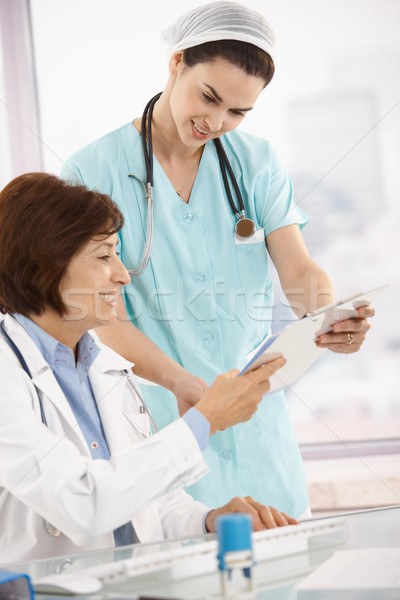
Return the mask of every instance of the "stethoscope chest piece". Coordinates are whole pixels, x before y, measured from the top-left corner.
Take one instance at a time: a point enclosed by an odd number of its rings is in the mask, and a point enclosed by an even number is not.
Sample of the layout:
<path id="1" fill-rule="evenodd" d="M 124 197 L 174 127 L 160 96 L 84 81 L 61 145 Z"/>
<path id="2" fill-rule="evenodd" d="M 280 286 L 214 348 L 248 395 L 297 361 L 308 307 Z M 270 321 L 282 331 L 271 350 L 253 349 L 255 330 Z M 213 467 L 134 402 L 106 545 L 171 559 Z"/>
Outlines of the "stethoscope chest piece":
<path id="1" fill-rule="evenodd" d="M 256 227 L 254 221 L 241 215 L 235 225 L 235 236 L 240 239 L 246 239 L 250 237 L 255 233 Z"/>

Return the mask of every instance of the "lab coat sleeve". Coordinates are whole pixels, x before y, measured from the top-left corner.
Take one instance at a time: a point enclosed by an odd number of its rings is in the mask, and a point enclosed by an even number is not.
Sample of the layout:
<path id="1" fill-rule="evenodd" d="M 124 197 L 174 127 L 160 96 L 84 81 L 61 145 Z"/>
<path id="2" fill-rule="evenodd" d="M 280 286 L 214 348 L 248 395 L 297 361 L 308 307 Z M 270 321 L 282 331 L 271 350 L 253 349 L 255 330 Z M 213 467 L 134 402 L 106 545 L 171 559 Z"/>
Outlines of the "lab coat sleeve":
<path id="1" fill-rule="evenodd" d="M 204 533 L 203 522 L 205 515 L 209 512 L 210 508 L 200 502 L 195 500 L 183 490 L 180 489 L 166 495 L 159 501 L 158 506 L 161 521 L 165 538 L 170 539 L 178 539 L 184 537 L 198 536 Z"/>
<path id="2" fill-rule="evenodd" d="M 190 485 L 208 471 L 195 438 L 183 419 L 179 419 L 145 442 L 133 445 L 112 457 L 110 461 L 92 459 L 81 452 L 73 441 L 75 434 L 66 427 L 62 428 L 63 416 L 58 413 L 60 434 L 55 434 L 41 422 L 40 417 L 32 408 L 36 393 L 31 382 L 22 369 L 8 361 L 0 360 L 0 454 L 3 458 L 0 473 L 0 487 L 4 488 L 2 492 L 12 495 L 34 512 L 42 516 L 69 537 L 78 545 L 83 545 L 96 537 L 111 531 L 131 519 L 137 511 L 183 485 Z M 167 520 L 174 520 L 172 511 Z"/>

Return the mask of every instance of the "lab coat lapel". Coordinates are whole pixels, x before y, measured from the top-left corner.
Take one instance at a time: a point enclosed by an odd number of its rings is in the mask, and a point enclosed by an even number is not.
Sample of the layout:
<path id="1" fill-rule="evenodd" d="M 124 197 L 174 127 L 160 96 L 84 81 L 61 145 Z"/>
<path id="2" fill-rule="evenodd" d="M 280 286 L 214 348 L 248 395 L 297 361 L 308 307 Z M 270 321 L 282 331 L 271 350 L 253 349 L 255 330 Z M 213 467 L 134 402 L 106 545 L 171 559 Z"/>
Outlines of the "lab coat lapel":
<path id="1" fill-rule="evenodd" d="M 126 378 L 120 375 L 113 375 L 105 373 L 93 372 L 90 375 L 90 380 L 108 445 L 111 454 L 120 450 L 126 448 L 126 440 L 123 434 L 125 427 L 125 418 L 123 414 L 123 388 Z"/>
<path id="2" fill-rule="evenodd" d="M 4 319 L 7 331 L 14 342 L 19 349 L 25 360 L 32 376 L 32 382 L 38 391 L 57 408 L 59 418 L 67 423 L 67 425 L 80 439 L 86 447 L 86 443 L 78 425 L 73 412 L 66 398 L 46 361 L 36 345 L 24 329 L 13 317 L 7 315 Z M 44 406 L 45 414 L 46 410 Z"/>
<path id="3" fill-rule="evenodd" d="M 125 449 L 132 444 L 132 427 L 129 423 L 123 412 L 125 391 L 128 384 L 127 376 L 123 372 L 131 369 L 132 364 L 114 352 L 106 346 L 101 345 L 101 351 L 90 369 L 89 376 L 92 388 L 97 404 L 109 448 L 111 454 L 121 451 Z"/>
<path id="4" fill-rule="evenodd" d="M 79 425 L 67 399 L 61 389 L 50 368 L 47 365 L 47 369 L 32 377 L 32 381 L 37 389 L 40 390 L 43 395 L 47 397 L 50 402 L 56 407 L 59 413 L 59 418 L 64 420 L 69 428 L 75 433 L 86 446 L 85 440 L 81 432 Z"/>

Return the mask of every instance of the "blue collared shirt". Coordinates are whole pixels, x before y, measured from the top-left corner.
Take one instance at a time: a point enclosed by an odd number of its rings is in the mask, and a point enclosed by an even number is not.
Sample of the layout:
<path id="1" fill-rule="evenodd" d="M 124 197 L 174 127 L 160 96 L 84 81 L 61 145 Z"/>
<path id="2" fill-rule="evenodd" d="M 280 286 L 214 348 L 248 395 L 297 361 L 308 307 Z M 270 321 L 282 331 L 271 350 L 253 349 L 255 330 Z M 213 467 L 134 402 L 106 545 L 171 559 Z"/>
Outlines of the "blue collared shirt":
<path id="1" fill-rule="evenodd" d="M 86 332 L 78 342 L 76 362 L 72 349 L 66 346 L 51 336 L 29 318 L 16 314 L 15 317 L 24 328 L 38 347 L 46 361 L 49 365 L 59 385 L 70 405 L 91 453 L 93 459 L 110 459 L 109 449 L 88 375 L 89 369 L 97 356 L 100 350 L 93 338 Z"/>

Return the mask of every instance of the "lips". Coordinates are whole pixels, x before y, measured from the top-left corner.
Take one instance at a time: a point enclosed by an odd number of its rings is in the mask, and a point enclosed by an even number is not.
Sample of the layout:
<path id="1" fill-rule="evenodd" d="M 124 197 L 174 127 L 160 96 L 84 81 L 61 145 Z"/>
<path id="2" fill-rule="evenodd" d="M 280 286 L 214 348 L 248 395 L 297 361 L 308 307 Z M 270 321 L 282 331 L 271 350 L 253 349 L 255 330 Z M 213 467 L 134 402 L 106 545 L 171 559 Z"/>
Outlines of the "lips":
<path id="1" fill-rule="evenodd" d="M 214 133 L 212 132 L 204 129 L 197 124 L 192 121 L 192 131 L 195 138 L 203 140 L 209 137 Z"/>
<path id="2" fill-rule="evenodd" d="M 100 293 L 99 296 L 108 304 L 112 306 L 116 306 L 117 304 L 117 294 L 115 293 Z"/>

